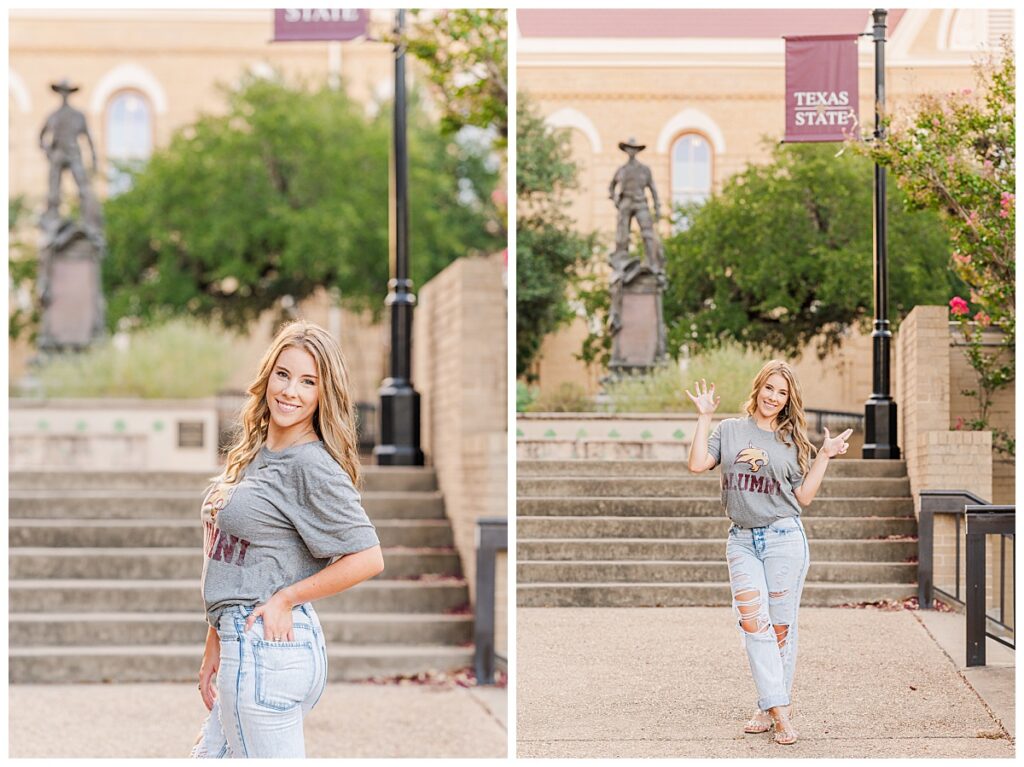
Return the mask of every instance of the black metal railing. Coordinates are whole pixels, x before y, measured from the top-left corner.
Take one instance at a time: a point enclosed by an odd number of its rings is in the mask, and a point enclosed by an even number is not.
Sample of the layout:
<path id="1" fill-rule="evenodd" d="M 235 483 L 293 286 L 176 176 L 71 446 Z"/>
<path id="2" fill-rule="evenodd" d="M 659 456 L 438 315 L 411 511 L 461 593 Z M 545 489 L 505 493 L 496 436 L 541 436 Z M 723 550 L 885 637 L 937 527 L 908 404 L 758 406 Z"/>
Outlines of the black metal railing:
<path id="1" fill-rule="evenodd" d="M 371 453 L 377 442 L 377 411 L 376 404 L 371 402 L 356 402 L 357 434 L 358 449 L 362 453 Z"/>
<path id="2" fill-rule="evenodd" d="M 826 426 L 833 435 L 850 428 L 857 432 L 864 432 L 864 413 L 859 413 L 813 409 L 805 409 L 805 414 L 807 421 L 808 430 L 822 435 Z"/>
<path id="3" fill-rule="evenodd" d="M 968 627 L 967 666 L 985 665 L 985 636 L 1015 650 L 1015 616 L 1012 623 L 1007 621 L 1007 605 L 1014 605 L 1015 583 L 1015 570 L 1012 546 L 1014 539 L 1014 506 L 995 506 L 966 490 L 930 490 L 920 492 L 921 505 L 918 523 L 918 600 L 922 609 L 932 609 L 935 593 L 966 610 Z M 934 584 L 934 531 L 936 514 L 952 516 L 954 523 L 954 579 L 950 592 Z M 999 600 L 998 617 L 990 615 L 987 608 L 987 572 L 986 535 L 1000 535 L 999 546 Z M 1007 593 L 1007 563 L 1009 558 L 1011 593 Z M 1006 551 L 1008 541 L 1012 545 L 1009 557 Z"/>
<path id="4" fill-rule="evenodd" d="M 476 606 L 474 630 L 474 668 L 478 684 L 493 684 L 496 661 L 500 660 L 507 665 L 507 658 L 496 653 L 495 640 L 496 565 L 498 551 L 507 550 L 507 518 L 482 518 L 477 520 Z"/>
<path id="5" fill-rule="evenodd" d="M 1015 529 L 1015 506 L 967 505 L 965 509 L 966 519 L 966 564 L 967 666 L 984 666 L 986 662 L 986 636 L 1010 648 L 1015 650 L 1015 636 L 1014 625 L 1006 623 L 1006 561 L 1005 550 L 1007 538 L 1013 540 Z M 998 535 L 1000 539 L 1000 586 L 999 619 L 994 618 L 988 614 L 986 581 L 987 573 L 986 539 L 987 535 Z M 1011 582 L 1015 593 L 1015 568 L 1011 551 Z M 1003 629 L 1004 634 L 988 631 L 989 623 Z M 1013 604 L 1013 593 L 1009 597 Z M 1011 640 L 1004 638 L 1007 633 Z"/>

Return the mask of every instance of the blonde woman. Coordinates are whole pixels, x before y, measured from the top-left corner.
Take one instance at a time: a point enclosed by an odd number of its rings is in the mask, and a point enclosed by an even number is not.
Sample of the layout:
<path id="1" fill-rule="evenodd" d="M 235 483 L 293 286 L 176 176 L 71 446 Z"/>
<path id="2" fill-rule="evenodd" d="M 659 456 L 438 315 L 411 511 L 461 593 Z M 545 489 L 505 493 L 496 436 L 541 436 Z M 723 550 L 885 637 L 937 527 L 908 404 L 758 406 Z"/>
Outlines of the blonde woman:
<path id="1" fill-rule="evenodd" d="M 192 757 L 304 757 L 303 718 L 319 699 L 327 682 L 327 655 L 323 631 L 311 602 L 355 586 L 384 570 L 379 540 L 359 501 L 359 469 L 354 414 L 346 366 L 340 349 L 327 332 L 313 324 L 298 320 L 281 329 L 263 358 L 242 412 L 239 438 L 226 457 L 225 469 L 207 492 L 201 511 L 205 538 L 202 589 L 209 626 L 199 677 L 199 693 L 210 712 L 192 752 Z"/>
<path id="2" fill-rule="evenodd" d="M 794 744 L 798 736 L 791 723 L 791 693 L 797 650 L 797 613 L 809 561 L 807 539 L 800 519 L 801 509 L 812 502 L 819 489 L 831 457 L 846 453 L 852 429 L 832 438 L 826 428 L 822 447 L 816 450 L 807 439 L 805 419 L 799 385 L 789 365 L 776 359 L 765 364 L 754 380 L 745 409 L 746 417 L 723 420 L 708 439 L 711 418 L 719 403 L 713 382 L 709 388 L 704 380 L 696 384 L 696 395 L 686 391 L 698 410 L 698 420 L 687 468 L 697 474 L 721 466 L 722 503 L 731 522 L 726 549 L 733 602 L 758 696 L 756 712 L 746 724 L 745 733 L 774 732 L 774 742 L 784 745 Z"/>

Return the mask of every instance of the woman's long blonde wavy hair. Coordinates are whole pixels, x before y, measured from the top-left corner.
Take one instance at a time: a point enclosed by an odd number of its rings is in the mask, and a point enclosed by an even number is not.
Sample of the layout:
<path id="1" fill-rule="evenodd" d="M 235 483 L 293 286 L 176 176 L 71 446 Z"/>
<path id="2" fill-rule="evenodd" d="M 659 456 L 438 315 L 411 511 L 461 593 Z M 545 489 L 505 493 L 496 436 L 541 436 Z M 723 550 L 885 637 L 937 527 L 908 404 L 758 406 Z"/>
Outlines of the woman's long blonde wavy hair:
<path id="1" fill-rule="evenodd" d="M 777 438 L 788 446 L 795 442 L 797 448 L 798 462 L 801 472 L 805 475 L 809 468 L 811 457 L 816 451 L 807 436 L 807 430 L 800 389 L 792 369 L 785 361 L 771 360 L 764 365 L 754 379 L 751 392 L 744 407 L 749 416 L 754 416 L 757 409 L 757 397 L 760 390 L 771 375 L 780 374 L 787 381 L 788 397 L 786 404 L 775 418 Z"/>
<path id="2" fill-rule="evenodd" d="M 339 346 L 325 329 L 304 320 L 297 320 L 284 325 L 271 344 L 259 365 L 259 371 L 248 389 L 249 398 L 241 412 L 236 442 L 227 454 L 225 468 L 221 478 L 228 483 L 235 483 L 266 442 L 270 417 L 266 396 L 268 381 L 279 355 L 285 348 L 294 347 L 307 351 L 314 358 L 318 379 L 318 403 L 312 422 L 315 432 L 332 458 L 346 471 L 354 484 L 358 487 L 360 472 L 354 404 L 351 396 L 346 362 Z"/>

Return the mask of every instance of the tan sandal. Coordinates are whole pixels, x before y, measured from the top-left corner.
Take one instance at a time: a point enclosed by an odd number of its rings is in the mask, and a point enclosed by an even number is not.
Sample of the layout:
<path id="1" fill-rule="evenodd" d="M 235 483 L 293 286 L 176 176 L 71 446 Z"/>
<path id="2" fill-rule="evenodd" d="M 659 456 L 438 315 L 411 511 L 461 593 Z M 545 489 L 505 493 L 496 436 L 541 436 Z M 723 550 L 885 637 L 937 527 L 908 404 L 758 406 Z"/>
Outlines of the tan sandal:
<path id="1" fill-rule="evenodd" d="M 772 721 L 773 739 L 776 744 L 783 745 L 791 745 L 797 742 L 797 733 L 790 721 L 788 712 L 782 712 L 780 716 L 772 716 Z"/>
<path id="2" fill-rule="evenodd" d="M 759 734 L 769 731 L 772 727 L 772 720 L 769 713 L 758 709 L 754 715 L 748 720 L 744 727 L 744 733 L 749 734 Z"/>

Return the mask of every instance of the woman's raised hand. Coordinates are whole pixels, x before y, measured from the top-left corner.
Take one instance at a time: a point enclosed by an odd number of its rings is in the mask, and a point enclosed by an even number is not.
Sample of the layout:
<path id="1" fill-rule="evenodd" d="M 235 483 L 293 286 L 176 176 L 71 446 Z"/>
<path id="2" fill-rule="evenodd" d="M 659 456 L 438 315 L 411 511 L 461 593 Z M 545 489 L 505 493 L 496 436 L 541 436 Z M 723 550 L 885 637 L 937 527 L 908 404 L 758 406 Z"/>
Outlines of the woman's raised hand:
<path id="1" fill-rule="evenodd" d="M 686 389 L 686 393 L 694 403 L 699 415 L 709 415 L 715 412 L 720 402 L 720 398 L 715 396 L 715 386 L 713 382 L 709 389 L 704 378 L 699 382 L 695 382 L 696 395 L 692 394 Z"/>
<path id="2" fill-rule="evenodd" d="M 845 454 L 849 446 L 846 441 L 852 434 L 853 429 L 849 429 L 834 437 L 830 437 L 829 431 L 826 426 L 824 429 L 825 437 L 820 452 L 824 453 L 830 458 L 840 454 Z"/>

